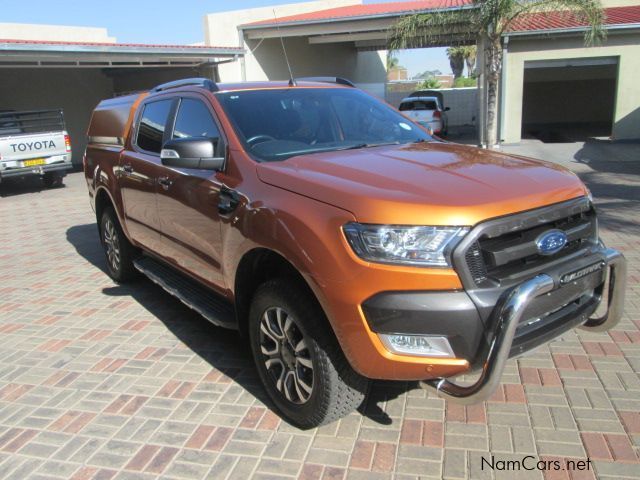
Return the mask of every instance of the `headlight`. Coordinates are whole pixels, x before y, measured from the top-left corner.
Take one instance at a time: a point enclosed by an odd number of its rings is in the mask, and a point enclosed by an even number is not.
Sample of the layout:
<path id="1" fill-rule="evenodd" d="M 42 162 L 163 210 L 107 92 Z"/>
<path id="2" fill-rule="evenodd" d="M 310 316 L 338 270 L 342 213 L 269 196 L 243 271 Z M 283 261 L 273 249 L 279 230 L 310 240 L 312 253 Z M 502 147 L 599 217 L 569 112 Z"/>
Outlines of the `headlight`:
<path id="1" fill-rule="evenodd" d="M 343 228 L 346 238 L 357 255 L 363 259 L 373 262 L 426 266 L 444 267 L 451 266 L 450 254 L 454 247 L 469 230 L 465 227 L 403 226 L 347 223 Z"/>

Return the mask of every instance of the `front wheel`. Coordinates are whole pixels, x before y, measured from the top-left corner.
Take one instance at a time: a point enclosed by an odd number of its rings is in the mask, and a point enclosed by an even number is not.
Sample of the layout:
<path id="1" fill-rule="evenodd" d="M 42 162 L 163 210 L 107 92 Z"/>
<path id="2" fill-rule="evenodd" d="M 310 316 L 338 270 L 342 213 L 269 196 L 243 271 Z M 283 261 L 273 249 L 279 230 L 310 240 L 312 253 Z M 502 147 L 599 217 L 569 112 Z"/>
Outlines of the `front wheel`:
<path id="1" fill-rule="evenodd" d="M 100 227 L 100 232 L 101 240 L 107 261 L 107 272 L 112 279 L 119 283 L 123 283 L 136 277 L 136 270 L 133 263 L 136 256 L 136 250 L 125 235 L 121 227 L 116 214 L 112 207 L 108 207 L 104 211 L 101 218 Z"/>
<path id="2" fill-rule="evenodd" d="M 270 397 L 285 419 L 301 428 L 311 428 L 337 420 L 355 410 L 364 400 L 369 384 L 368 380 L 355 372 L 345 358 L 322 310 L 310 293 L 294 281 L 278 279 L 270 281 L 260 286 L 252 300 L 249 322 L 251 348 L 260 377 Z"/>

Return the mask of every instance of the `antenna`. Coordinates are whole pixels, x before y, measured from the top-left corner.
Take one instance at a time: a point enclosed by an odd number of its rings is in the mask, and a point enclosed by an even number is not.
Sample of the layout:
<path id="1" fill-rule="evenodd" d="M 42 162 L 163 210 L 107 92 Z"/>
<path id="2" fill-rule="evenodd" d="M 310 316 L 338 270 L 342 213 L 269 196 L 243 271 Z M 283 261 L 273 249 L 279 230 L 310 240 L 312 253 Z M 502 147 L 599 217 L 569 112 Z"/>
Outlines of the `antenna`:
<path id="1" fill-rule="evenodd" d="M 282 35 L 281 35 L 279 22 L 276 14 L 275 7 L 273 10 L 274 18 L 276 22 L 278 33 L 280 40 L 283 52 L 289 73 L 289 86 L 295 86 L 296 84 L 289 61 Z"/>

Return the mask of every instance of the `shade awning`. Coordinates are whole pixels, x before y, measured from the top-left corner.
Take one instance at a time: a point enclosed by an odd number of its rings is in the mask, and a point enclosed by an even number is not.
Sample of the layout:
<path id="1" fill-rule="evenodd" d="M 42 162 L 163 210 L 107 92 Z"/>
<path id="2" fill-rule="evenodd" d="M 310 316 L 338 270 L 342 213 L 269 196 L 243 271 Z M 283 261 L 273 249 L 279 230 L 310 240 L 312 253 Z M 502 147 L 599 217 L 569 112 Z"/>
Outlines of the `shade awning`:
<path id="1" fill-rule="evenodd" d="M 244 49 L 237 47 L 225 47 L 190 45 L 162 45 L 82 42 L 39 41 L 0 39 L 0 67 L 28 67 L 77 68 L 81 67 L 90 68 L 163 67 L 161 66 L 180 67 L 222 63 L 235 60 L 244 54 Z"/>

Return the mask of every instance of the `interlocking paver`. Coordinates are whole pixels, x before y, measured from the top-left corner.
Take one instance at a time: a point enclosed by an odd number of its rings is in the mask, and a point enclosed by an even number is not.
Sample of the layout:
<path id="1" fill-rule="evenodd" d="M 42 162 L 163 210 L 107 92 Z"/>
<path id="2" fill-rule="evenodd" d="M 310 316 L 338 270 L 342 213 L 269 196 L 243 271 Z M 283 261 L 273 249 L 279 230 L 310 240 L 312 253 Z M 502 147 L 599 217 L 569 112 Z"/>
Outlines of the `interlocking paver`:
<path id="1" fill-rule="evenodd" d="M 0 352 L 0 478 L 148 479 L 289 478 L 407 479 L 412 478 L 512 478 L 514 472 L 491 471 L 481 459 L 517 460 L 529 454 L 535 459 L 592 459 L 595 470 L 565 475 L 546 473 L 544 478 L 640 478 L 640 219 L 640 196 L 625 193 L 640 190 L 640 162 L 608 166 L 604 160 L 597 164 L 567 163 L 591 185 L 600 209 L 602 237 L 608 244 L 623 251 L 629 260 L 629 287 L 625 318 L 614 332 L 599 334 L 576 330 L 526 356 L 508 363 L 501 387 L 486 404 L 466 406 L 449 404 L 412 384 L 377 382 L 365 407 L 336 423 L 304 432 L 282 421 L 268 406 L 247 349 L 234 333 L 216 328 L 145 280 L 124 287 L 113 284 L 104 273 L 104 262 L 81 174 L 71 174 L 64 189 L 46 190 L 1 186 L 0 211 Z M 518 478 L 543 478 L 543 473 L 518 471 Z"/>

